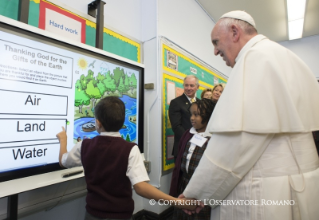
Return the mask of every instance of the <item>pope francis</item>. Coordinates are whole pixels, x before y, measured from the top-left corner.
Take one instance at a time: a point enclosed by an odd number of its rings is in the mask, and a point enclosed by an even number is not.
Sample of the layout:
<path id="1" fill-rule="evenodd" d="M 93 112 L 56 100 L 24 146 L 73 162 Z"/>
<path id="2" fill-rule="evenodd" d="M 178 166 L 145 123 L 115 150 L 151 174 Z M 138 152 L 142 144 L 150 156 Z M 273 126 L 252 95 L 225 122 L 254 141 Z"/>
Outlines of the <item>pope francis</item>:
<path id="1" fill-rule="evenodd" d="M 319 199 L 319 161 L 311 131 L 319 129 L 319 87 L 314 75 L 301 59 L 287 49 L 257 33 L 255 22 L 250 15 L 242 11 L 233 11 L 223 15 L 216 24 L 211 34 L 215 55 L 220 55 L 229 67 L 233 68 L 226 87 L 206 128 L 212 135 L 205 152 L 192 178 L 183 194 L 185 197 L 201 199 L 204 203 L 212 207 L 211 220 L 234 220 L 317 220 L 319 216 L 319 208 L 317 200 Z"/>

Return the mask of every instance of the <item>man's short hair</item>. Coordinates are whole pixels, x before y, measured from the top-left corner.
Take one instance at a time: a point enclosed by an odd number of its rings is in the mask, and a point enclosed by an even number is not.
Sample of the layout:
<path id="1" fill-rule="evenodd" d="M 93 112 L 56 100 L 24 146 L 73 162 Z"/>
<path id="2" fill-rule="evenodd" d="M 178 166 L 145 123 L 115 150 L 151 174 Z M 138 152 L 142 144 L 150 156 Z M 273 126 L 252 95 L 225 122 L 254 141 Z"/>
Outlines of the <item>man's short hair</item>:
<path id="1" fill-rule="evenodd" d="M 110 96 L 102 99 L 98 102 L 95 108 L 95 116 L 100 122 L 105 130 L 106 131 L 110 132 L 111 131 L 119 131 L 122 127 L 124 123 L 125 117 L 125 106 L 123 102 L 118 97 Z"/>
<path id="2" fill-rule="evenodd" d="M 189 75 L 185 77 L 183 81 L 183 86 L 184 84 L 186 79 L 191 78 L 195 78 L 196 84 L 198 87 L 199 85 L 199 81 L 197 77 L 193 75 Z"/>
<path id="3" fill-rule="evenodd" d="M 251 35 L 257 33 L 258 33 L 256 29 L 250 24 L 248 22 L 237 19 L 231 18 L 221 18 L 219 21 L 219 25 L 227 27 L 229 27 L 234 24 L 239 26 L 246 34 Z"/>

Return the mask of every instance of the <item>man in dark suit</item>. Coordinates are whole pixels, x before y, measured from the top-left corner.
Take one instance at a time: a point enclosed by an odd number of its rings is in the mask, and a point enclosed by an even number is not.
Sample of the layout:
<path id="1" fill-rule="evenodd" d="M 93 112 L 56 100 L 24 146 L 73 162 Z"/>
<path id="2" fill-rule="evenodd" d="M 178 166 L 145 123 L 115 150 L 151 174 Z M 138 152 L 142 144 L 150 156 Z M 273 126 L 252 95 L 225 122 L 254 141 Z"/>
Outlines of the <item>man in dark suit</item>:
<path id="1" fill-rule="evenodd" d="M 176 159 L 179 151 L 178 147 L 179 141 L 184 132 L 188 129 L 192 127 L 190 120 L 191 115 L 189 111 L 190 104 L 196 100 L 195 94 L 199 87 L 198 79 L 195 75 L 190 75 L 186 77 L 185 76 L 183 85 L 184 87 L 184 94 L 172 100 L 171 100 L 169 108 L 169 117 L 174 135 L 174 143 L 173 150 L 172 154 L 174 155 L 174 160 Z"/>

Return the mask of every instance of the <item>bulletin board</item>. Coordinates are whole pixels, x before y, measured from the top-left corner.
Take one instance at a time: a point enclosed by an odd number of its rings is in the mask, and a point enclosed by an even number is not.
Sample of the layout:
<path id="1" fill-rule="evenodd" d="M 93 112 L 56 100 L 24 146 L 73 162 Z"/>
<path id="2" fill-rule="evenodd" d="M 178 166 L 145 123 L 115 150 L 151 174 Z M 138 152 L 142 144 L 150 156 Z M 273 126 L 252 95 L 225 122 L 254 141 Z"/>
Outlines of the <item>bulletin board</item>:
<path id="1" fill-rule="evenodd" d="M 171 100 L 183 94 L 184 91 L 183 86 L 183 80 L 177 78 L 169 75 L 167 74 L 163 74 L 163 147 L 164 145 L 163 152 L 163 159 L 164 157 L 163 166 L 163 170 L 166 171 L 170 169 L 174 168 L 174 157 L 172 154 L 173 147 L 174 141 L 174 135 L 169 118 L 168 112 L 170 103 Z M 197 89 L 196 97 L 199 98 L 201 93 L 205 88 L 201 86 L 200 86 L 198 90 Z"/>
<path id="2" fill-rule="evenodd" d="M 56 5 L 51 2 L 43 0 L 30 0 L 29 9 L 29 15 L 28 24 L 43 29 L 43 23 L 45 16 L 46 8 L 57 13 L 62 14 L 67 17 L 78 21 L 82 23 L 83 25 L 81 36 L 81 42 L 91 46 L 95 47 L 96 29 L 96 24 L 93 22 L 83 17 L 63 8 Z M 141 62 L 141 44 L 130 39 L 107 28 L 104 28 L 103 39 L 103 50 L 112 53 L 139 63 Z M 0 0 L 0 15 L 2 15 L 13 19 L 18 20 L 19 0 Z"/>
<path id="3" fill-rule="evenodd" d="M 162 45 L 162 51 L 163 89 L 163 101 L 162 106 L 163 110 L 162 125 L 163 128 L 162 143 L 163 166 L 162 167 L 163 174 L 169 172 L 175 166 L 172 152 L 174 141 L 174 134 L 169 120 L 169 116 L 168 112 L 170 101 L 184 93 L 183 84 L 183 79 L 189 75 L 195 75 L 199 80 L 200 86 L 195 96 L 199 98 L 202 92 L 205 88 L 213 88 L 217 84 L 221 84 L 225 85 L 227 81 L 226 77 L 221 73 L 214 69 L 204 65 L 199 62 L 191 55 L 182 49 L 170 42 L 164 42 Z"/>

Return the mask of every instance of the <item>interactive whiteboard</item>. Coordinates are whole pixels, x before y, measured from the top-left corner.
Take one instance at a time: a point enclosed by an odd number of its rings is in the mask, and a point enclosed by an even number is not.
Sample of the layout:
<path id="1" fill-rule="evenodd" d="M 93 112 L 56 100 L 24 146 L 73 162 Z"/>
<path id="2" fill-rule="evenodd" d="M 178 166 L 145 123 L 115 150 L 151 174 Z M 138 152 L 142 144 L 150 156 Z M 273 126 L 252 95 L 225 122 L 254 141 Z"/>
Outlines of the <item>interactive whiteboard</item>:
<path id="1" fill-rule="evenodd" d="M 68 151 L 72 148 L 76 142 L 88 138 L 92 138 L 99 134 L 95 131 L 94 107 L 101 98 L 108 96 L 118 96 L 125 104 L 126 108 L 125 123 L 120 131 L 121 135 L 125 140 L 137 143 L 143 153 L 142 135 L 143 131 L 143 68 L 63 43 L 10 26 L 0 23 L 0 95 L 1 99 L 0 114 L 0 181 L 4 181 L 59 169 L 58 163 L 59 145 L 56 134 L 61 131 L 62 126 L 66 127 L 68 139 Z"/>

